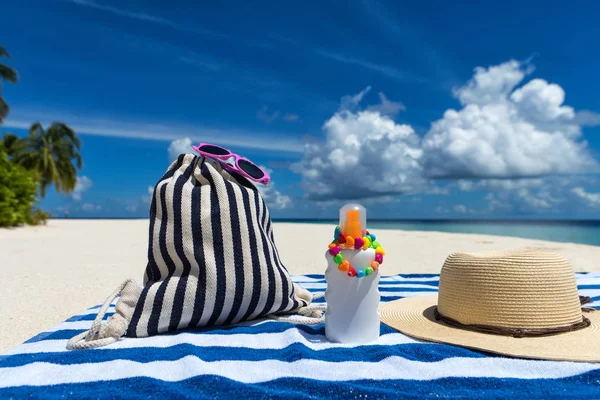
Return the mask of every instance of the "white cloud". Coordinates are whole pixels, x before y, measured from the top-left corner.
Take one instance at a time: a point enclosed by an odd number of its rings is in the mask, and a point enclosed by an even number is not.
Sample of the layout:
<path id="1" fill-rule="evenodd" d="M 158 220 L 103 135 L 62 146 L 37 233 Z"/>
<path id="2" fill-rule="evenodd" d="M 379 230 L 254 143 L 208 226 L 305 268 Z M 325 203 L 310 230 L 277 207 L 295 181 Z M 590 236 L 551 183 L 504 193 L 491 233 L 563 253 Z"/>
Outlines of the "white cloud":
<path id="1" fill-rule="evenodd" d="M 507 198 L 506 193 L 500 193 L 499 197 L 497 193 L 489 193 L 484 197 L 488 202 L 488 209 L 493 212 L 497 210 L 503 210 L 507 211 L 512 209 L 512 205 L 508 203 L 508 199 Z"/>
<path id="2" fill-rule="evenodd" d="M 396 123 L 388 116 L 402 109 L 401 104 L 390 101 L 380 92 L 381 105 L 373 105 L 361 110 L 358 106 L 371 89 L 370 85 L 357 94 L 342 97 L 340 109 L 323 125 L 325 140 L 305 144 L 303 161 L 293 166 L 293 170 L 302 175 L 304 188 L 308 198 L 319 200 L 356 198 L 415 192 L 435 193 L 433 178 L 457 179 L 456 185 L 463 191 L 480 189 L 513 191 L 516 198 L 529 208 L 553 208 L 563 196 L 556 195 L 552 190 L 532 189 L 541 185 L 544 177 L 581 173 L 600 172 L 599 164 L 592 156 L 586 141 L 582 140 L 582 115 L 586 116 L 588 125 L 594 123 L 597 116 L 593 112 L 577 113 L 572 107 L 564 105 L 565 91 L 558 85 L 537 78 L 521 84 L 534 69 L 515 60 L 487 68 L 476 67 L 474 75 L 465 85 L 454 90 L 454 94 L 463 107 L 459 110 L 447 109 L 442 119 L 435 121 L 421 141 L 411 126 Z"/>
<path id="3" fill-rule="evenodd" d="M 114 7 L 108 5 L 100 4 L 94 1 L 90 0 L 72 0 L 72 2 L 78 5 L 84 6 L 101 10 L 109 12 L 117 15 L 126 17 L 145 21 L 159 24 L 169 26 L 174 28 L 178 28 L 178 25 L 173 22 L 168 20 L 161 17 L 151 15 L 141 12 L 134 12 Z"/>
<path id="4" fill-rule="evenodd" d="M 134 19 L 160 25 L 169 27 L 180 31 L 197 33 L 211 36 L 219 38 L 227 38 L 228 36 L 222 33 L 212 30 L 195 26 L 189 26 L 158 16 L 139 11 L 133 11 L 115 7 L 97 2 L 92 0 L 71 0 L 71 2 L 77 5 L 104 11 L 123 17 Z"/>
<path id="5" fill-rule="evenodd" d="M 375 105 L 371 105 L 367 107 L 367 111 L 375 111 L 379 112 L 384 115 L 395 116 L 401 111 L 405 111 L 406 109 L 402 103 L 398 102 L 391 101 L 381 92 L 378 93 L 380 100 L 380 104 Z"/>
<path id="6" fill-rule="evenodd" d="M 180 154 L 191 154 L 189 153 L 195 154 L 194 150 L 191 148 L 192 140 L 188 137 L 177 139 L 170 143 L 168 150 L 169 159 L 171 162 L 177 159 Z"/>
<path id="7" fill-rule="evenodd" d="M 147 189 L 147 194 L 142 196 L 141 199 L 144 204 L 150 204 L 154 193 L 154 187 L 152 186 L 148 186 Z"/>
<path id="8" fill-rule="evenodd" d="M 408 71 L 398 69 L 398 68 L 361 59 L 346 56 L 341 54 L 323 50 L 315 49 L 314 52 L 322 56 L 336 61 L 345 64 L 355 65 L 369 70 L 377 72 L 388 77 L 402 81 L 407 81 L 412 83 L 417 82 L 421 83 L 424 82 L 428 82 L 428 79 Z"/>
<path id="9" fill-rule="evenodd" d="M 260 184 L 257 185 L 263 199 L 269 208 L 278 209 L 283 209 L 288 208 L 291 204 L 291 200 L 290 196 L 285 195 L 275 189 L 272 183 L 265 186 Z"/>
<path id="10" fill-rule="evenodd" d="M 577 111 L 575 118 L 576 122 L 583 126 L 596 126 L 600 125 L 600 114 L 587 110 L 583 110 L 578 112 Z"/>
<path id="11" fill-rule="evenodd" d="M 257 119 L 261 120 L 267 124 L 269 124 L 273 122 L 280 117 L 281 113 L 280 111 L 269 112 L 267 107 L 265 104 L 257 113 Z"/>
<path id="12" fill-rule="evenodd" d="M 522 188 L 516 191 L 516 195 L 526 204 L 535 209 L 544 208 L 551 208 L 552 206 L 561 201 L 557 198 L 552 196 L 550 192 L 546 190 L 537 191 L 535 192 L 525 188 Z"/>
<path id="13" fill-rule="evenodd" d="M 491 179 L 476 181 L 467 181 L 470 185 L 469 190 L 486 190 L 493 191 L 485 196 L 491 211 L 516 209 L 522 212 L 532 213 L 547 212 L 557 213 L 561 211 L 561 207 L 568 203 L 566 195 L 575 181 L 571 178 L 563 177 L 546 177 L 546 178 L 506 180 L 495 179 Z M 461 188 L 461 181 L 459 181 L 459 188 Z"/>
<path id="14" fill-rule="evenodd" d="M 598 164 L 591 156 L 586 142 L 578 140 L 581 135 L 581 128 L 572 107 L 563 105 L 565 94 L 560 86 L 538 79 L 531 80 L 522 87 L 515 89 L 532 70 L 514 60 L 487 68 L 476 67 L 474 77 L 464 86 L 453 91 L 463 107 L 460 111 L 450 109 L 445 112 L 443 118 L 434 122 L 423 140 L 424 166 L 429 177 L 460 178 L 477 177 L 484 178 L 507 178 L 530 177 L 598 170 Z"/>
<path id="15" fill-rule="evenodd" d="M 300 120 L 300 116 L 298 114 L 290 113 L 282 113 L 281 111 L 277 111 L 269 112 L 269 107 L 263 106 L 256 114 L 256 119 L 262 121 L 268 125 L 273 122 L 280 118 L 287 122 L 296 122 Z"/>
<path id="16" fill-rule="evenodd" d="M 239 148 L 258 149 L 265 152 L 270 151 L 296 153 L 301 153 L 303 149 L 303 142 L 301 137 L 283 132 L 268 132 L 252 131 L 244 129 L 220 129 L 203 127 L 200 123 L 183 123 L 175 121 L 157 121 L 151 122 L 99 117 L 92 115 L 80 115 L 65 111 L 34 107 L 28 108 L 14 106 L 8 119 L 3 122 L 3 126 L 21 129 L 29 129 L 32 121 L 39 121 L 45 126 L 56 120 L 63 121 L 73 128 L 79 135 L 90 135 L 164 141 L 171 141 L 186 137 L 190 137 L 195 142 L 203 141 L 215 143 L 225 146 L 235 146 Z"/>
<path id="17" fill-rule="evenodd" d="M 299 121 L 300 117 L 297 114 L 293 113 L 287 113 L 283 115 L 282 119 L 288 122 L 295 122 Z"/>
<path id="18" fill-rule="evenodd" d="M 458 179 L 457 184 L 458 188 L 463 191 L 481 190 L 502 191 L 511 191 L 525 188 L 526 189 L 534 188 L 543 186 L 545 183 L 544 179 L 540 178 L 523 178 L 521 179 L 492 179 L 472 180 Z"/>
<path id="19" fill-rule="evenodd" d="M 92 180 L 85 176 L 78 176 L 74 190 L 70 193 L 71 197 L 76 201 L 80 201 L 82 197 L 82 194 L 89 189 L 92 185 Z"/>
<path id="20" fill-rule="evenodd" d="M 488 67 L 490 68 L 476 67 L 474 70 L 474 75 L 468 83 L 464 86 L 453 89 L 454 96 L 459 99 L 460 103 L 465 106 L 469 104 L 483 105 L 495 103 L 503 101 L 524 78 L 531 69 L 523 69 L 521 65 L 518 61 L 512 60 L 499 65 Z"/>
<path id="21" fill-rule="evenodd" d="M 275 189 L 275 186 L 272 180 L 271 180 L 268 185 L 257 184 L 256 186 L 261 194 L 263 199 L 269 208 L 275 209 L 279 210 L 287 208 L 291 205 L 291 197 L 283 194 L 279 191 Z M 264 170 L 271 176 L 273 175 L 273 170 L 261 165 L 260 167 Z"/>
<path id="22" fill-rule="evenodd" d="M 91 203 L 86 203 L 81 206 L 81 209 L 86 212 L 94 212 L 102 210 L 102 206 L 93 204 Z"/>
<path id="23" fill-rule="evenodd" d="M 466 214 L 468 210 L 467 207 L 461 204 L 457 205 L 456 205 L 453 207 L 455 212 L 464 214 L 465 212 Z"/>
<path id="24" fill-rule="evenodd" d="M 136 204 L 131 204 L 126 206 L 126 210 L 131 213 L 135 213 L 137 211 L 138 207 L 138 205 Z"/>
<path id="25" fill-rule="evenodd" d="M 375 111 L 352 111 L 370 88 L 366 89 L 356 95 L 342 97 L 342 107 L 322 126 L 326 136 L 325 142 L 306 143 L 303 161 L 293 166 L 294 170 L 302 175 L 304 188 L 308 198 L 319 200 L 330 199 L 346 199 L 414 192 L 422 189 L 426 182 L 422 177 L 420 161 L 422 154 L 418 137 L 409 125 L 397 124 L 387 116 Z"/>
<path id="26" fill-rule="evenodd" d="M 287 122 L 297 122 L 299 119 L 299 115 L 292 113 L 287 113 L 283 114 L 281 111 L 277 111 L 269 112 L 269 108 L 265 105 L 257 112 L 257 119 L 269 124 L 281 118 L 283 120 Z"/>
<path id="27" fill-rule="evenodd" d="M 584 188 L 580 187 L 572 188 L 572 192 L 578 197 L 586 201 L 589 205 L 594 206 L 600 206 L 600 193 L 591 193 L 587 192 Z"/>
<path id="28" fill-rule="evenodd" d="M 354 111 L 358 106 L 360 102 L 361 102 L 365 95 L 369 93 L 371 89 L 371 86 L 368 86 L 360 92 L 354 95 L 345 95 L 341 98 L 340 105 L 340 110 L 345 111 Z"/>

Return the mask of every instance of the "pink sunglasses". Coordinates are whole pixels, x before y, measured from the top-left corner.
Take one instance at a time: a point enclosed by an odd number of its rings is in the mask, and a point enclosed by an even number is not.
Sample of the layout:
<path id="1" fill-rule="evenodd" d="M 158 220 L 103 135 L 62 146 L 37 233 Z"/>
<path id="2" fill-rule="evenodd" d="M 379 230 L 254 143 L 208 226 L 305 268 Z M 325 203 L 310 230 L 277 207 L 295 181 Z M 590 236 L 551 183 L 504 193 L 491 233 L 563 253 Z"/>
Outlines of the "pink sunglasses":
<path id="1" fill-rule="evenodd" d="M 270 176 L 261 168 L 252 162 L 222 147 L 216 145 L 205 143 L 201 143 L 197 146 L 191 146 L 195 151 L 204 156 L 218 160 L 226 169 L 238 172 L 243 176 L 251 180 L 267 185 L 270 180 Z M 232 165 L 226 162 L 224 162 L 232 157 L 235 159 L 235 165 Z"/>

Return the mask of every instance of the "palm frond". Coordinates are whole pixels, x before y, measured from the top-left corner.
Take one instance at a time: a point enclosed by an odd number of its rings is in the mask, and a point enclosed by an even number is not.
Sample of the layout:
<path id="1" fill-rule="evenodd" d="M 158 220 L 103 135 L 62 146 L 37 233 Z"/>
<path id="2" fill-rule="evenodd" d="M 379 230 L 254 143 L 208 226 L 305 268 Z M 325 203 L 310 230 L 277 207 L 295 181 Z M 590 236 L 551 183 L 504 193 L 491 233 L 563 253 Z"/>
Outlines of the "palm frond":
<path id="1" fill-rule="evenodd" d="M 16 83 L 18 79 L 18 75 L 15 69 L 12 68 L 1 63 L 0 64 L 0 78 L 12 83 Z"/>
<path id="2" fill-rule="evenodd" d="M 10 56 L 9 54 L 3 46 L 0 46 L 0 57 L 10 58 Z"/>
<path id="3" fill-rule="evenodd" d="M 40 122 L 37 122 L 32 124 L 29 130 L 29 133 L 30 137 L 37 137 L 41 136 L 44 132 L 44 131 L 43 127 Z"/>
<path id="4" fill-rule="evenodd" d="M 0 143 L 6 152 L 10 157 L 14 156 L 16 150 L 18 146 L 19 138 L 19 137 L 11 133 L 6 133 L 2 138 L 1 143 Z"/>
<path id="5" fill-rule="evenodd" d="M 8 105 L 0 95 L 0 124 L 3 120 L 8 114 L 10 110 L 10 108 Z"/>
<path id="6" fill-rule="evenodd" d="M 76 134 L 74 130 L 67 125 L 63 123 L 59 122 L 54 122 L 48 130 L 53 137 L 58 138 L 68 138 L 73 144 L 79 150 L 81 145 L 79 139 Z"/>

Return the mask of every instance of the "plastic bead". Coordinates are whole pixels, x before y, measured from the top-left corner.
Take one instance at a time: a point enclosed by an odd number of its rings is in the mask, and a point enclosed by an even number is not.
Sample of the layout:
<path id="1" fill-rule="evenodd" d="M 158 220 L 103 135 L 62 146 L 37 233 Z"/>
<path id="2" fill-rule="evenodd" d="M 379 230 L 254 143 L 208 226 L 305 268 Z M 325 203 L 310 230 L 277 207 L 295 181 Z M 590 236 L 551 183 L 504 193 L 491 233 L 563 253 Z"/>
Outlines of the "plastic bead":
<path id="1" fill-rule="evenodd" d="M 374 271 L 375 270 L 371 267 L 367 267 L 365 270 L 365 274 L 366 276 L 370 276 Z"/>
<path id="2" fill-rule="evenodd" d="M 334 233 L 334 239 L 335 241 L 338 237 L 341 231 L 341 230 L 340 226 L 336 226 Z"/>
<path id="3" fill-rule="evenodd" d="M 339 264 L 338 269 L 343 272 L 347 272 L 350 268 L 350 263 L 346 260 L 344 260 Z"/>
<path id="4" fill-rule="evenodd" d="M 346 236 L 342 233 L 340 233 L 337 239 L 337 240 L 339 244 L 343 244 L 346 243 Z"/>
<path id="5" fill-rule="evenodd" d="M 356 270 L 352 267 L 351 266 L 347 272 L 347 275 L 351 277 L 353 277 L 357 276 L 357 274 Z"/>
<path id="6" fill-rule="evenodd" d="M 329 251 L 330 255 L 334 256 L 339 255 L 340 251 L 340 247 L 339 246 L 335 246 L 329 249 Z"/>
<path id="7" fill-rule="evenodd" d="M 377 271 L 379 268 L 379 262 L 376 261 L 372 261 L 370 265 L 371 265 L 371 269 L 372 267 L 374 271 Z"/>
<path id="8" fill-rule="evenodd" d="M 329 249 L 331 249 L 337 245 L 334 243 L 330 243 L 328 246 Z"/>
<path id="9" fill-rule="evenodd" d="M 354 248 L 355 243 L 355 239 L 353 237 L 349 236 L 347 236 L 346 239 L 346 248 Z"/>
<path id="10" fill-rule="evenodd" d="M 381 254 L 376 254 L 375 257 L 375 262 L 376 260 L 379 264 L 383 263 L 383 255 Z"/>
<path id="11" fill-rule="evenodd" d="M 377 249 L 375 248 L 380 247 L 380 245 L 377 241 L 373 240 L 371 242 L 371 247 Z"/>
<path id="12" fill-rule="evenodd" d="M 376 247 L 376 254 L 386 255 L 385 254 L 385 253 L 384 249 L 380 246 Z"/>
<path id="13" fill-rule="evenodd" d="M 357 276 L 359 278 L 361 278 L 365 276 L 365 274 L 366 274 L 364 269 L 362 269 L 358 271 Z"/>
<path id="14" fill-rule="evenodd" d="M 363 250 L 367 250 L 371 245 L 370 237 L 366 236 L 362 238 L 364 243 L 362 247 Z"/>
<path id="15" fill-rule="evenodd" d="M 373 234 L 369 234 L 371 241 L 376 241 L 376 236 Z"/>
<path id="16" fill-rule="evenodd" d="M 343 256 L 341 254 L 337 254 L 333 259 L 335 263 L 339 265 L 340 264 L 343 262 Z"/>
<path id="17" fill-rule="evenodd" d="M 355 237 L 354 248 L 357 249 L 357 250 L 362 248 L 364 244 L 364 242 L 363 238 L 359 237 L 357 237 L 356 239 Z"/>

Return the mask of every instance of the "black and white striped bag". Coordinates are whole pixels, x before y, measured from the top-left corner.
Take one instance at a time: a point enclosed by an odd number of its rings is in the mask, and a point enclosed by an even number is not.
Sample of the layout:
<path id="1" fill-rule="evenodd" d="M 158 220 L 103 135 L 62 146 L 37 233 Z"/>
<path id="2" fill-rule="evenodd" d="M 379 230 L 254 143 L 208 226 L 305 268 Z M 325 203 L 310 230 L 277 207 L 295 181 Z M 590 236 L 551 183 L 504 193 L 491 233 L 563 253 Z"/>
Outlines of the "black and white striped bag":
<path id="1" fill-rule="evenodd" d="M 315 314 L 303 312 L 313 299 L 312 293 L 292 282 L 274 243 L 273 228 L 269 212 L 257 188 L 247 178 L 223 168 L 219 162 L 190 154 L 181 154 L 155 186 L 150 212 L 148 263 L 145 271 L 143 289 L 132 280 L 125 281 L 105 302 L 90 330 L 71 339 L 68 345 L 70 349 L 98 347 L 114 342 L 124 335 L 130 337 L 144 337 L 180 329 L 216 325 L 226 325 L 262 317 L 299 312 L 306 316 Z M 104 325 L 102 320 L 108 306 L 120 294 L 115 313 Z"/>

